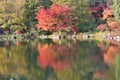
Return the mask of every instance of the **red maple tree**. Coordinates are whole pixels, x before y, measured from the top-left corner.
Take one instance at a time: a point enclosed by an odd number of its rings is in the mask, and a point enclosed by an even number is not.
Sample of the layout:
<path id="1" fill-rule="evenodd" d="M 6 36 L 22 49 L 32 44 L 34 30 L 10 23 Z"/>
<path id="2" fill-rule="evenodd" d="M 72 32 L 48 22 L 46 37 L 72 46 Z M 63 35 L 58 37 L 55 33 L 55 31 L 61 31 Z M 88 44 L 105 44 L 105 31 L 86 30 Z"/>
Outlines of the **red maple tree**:
<path id="1" fill-rule="evenodd" d="M 38 21 L 37 27 L 38 29 L 42 29 L 46 30 L 55 31 L 69 29 L 73 29 L 74 25 L 75 27 L 72 15 L 72 11 L 68 5 L 64 6 L 53 4 L 50 9 L 46 9 L 42 7 L 43 8 L 40 8 L 38 12 L 36 14 L 36 18 Z"/>

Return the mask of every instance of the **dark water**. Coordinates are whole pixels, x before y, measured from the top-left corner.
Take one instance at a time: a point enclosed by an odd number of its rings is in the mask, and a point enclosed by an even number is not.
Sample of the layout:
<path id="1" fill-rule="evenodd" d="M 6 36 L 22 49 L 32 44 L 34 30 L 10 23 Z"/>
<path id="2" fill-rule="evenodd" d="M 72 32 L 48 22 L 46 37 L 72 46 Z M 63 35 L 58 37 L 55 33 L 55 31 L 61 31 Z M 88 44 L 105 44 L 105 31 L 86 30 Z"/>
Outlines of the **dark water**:
<path id="1" fill-rule="evenodd" d="M 114 42 L 110 42 L 86 41 L 65 40 L 56 41 L 48 40 L 47 40 L 32 40 L 34 41 L 21 42 L 17 41 L 13 42 L 7 41 L 0 42 L 0 80 L 120 80 L 119 75 L 120 77 L 120 60 L 119 49 L 120 47 L 119 43 Z"/>

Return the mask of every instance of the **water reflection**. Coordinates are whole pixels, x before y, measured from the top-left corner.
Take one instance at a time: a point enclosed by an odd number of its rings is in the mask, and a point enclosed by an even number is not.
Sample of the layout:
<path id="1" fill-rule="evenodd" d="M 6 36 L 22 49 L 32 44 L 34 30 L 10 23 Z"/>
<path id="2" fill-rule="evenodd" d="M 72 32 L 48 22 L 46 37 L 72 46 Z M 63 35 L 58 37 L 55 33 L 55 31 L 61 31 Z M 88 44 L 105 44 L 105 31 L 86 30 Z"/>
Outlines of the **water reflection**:
<path id="1" fill-rule="evenodd" d="M 73 44 L 72 46 L 64 45 L 60 44 L 62 45 L 57 44 L 53 43 L 55 44 L 43 44 L 39 43 L 37 47 L 38 53 L 39 51 L 38 59 L 37 59 L 40 66 L 45 69 L 50 67 L 54 69 L 56 71 L 67 69 L 69 69 L 73 66 L 73 62 L 75 53 L 75 46 L 77 45 Z"/>
<path id="2" fill-rule="evenodd" d="M 118 62 L 120 59 L 119 54 L 120 56 L 120 49 L 119 51 L 120 47 L 120 43 L 118 43 L 120 42 L 110 41 L 106 44 L 108 45 L 103 44 L 99 44 L 99 49 L 100 47 L 104 54 L 103 57 L 104 55 L 104 61 L 107 65 L 108 66 L 110 71 L 109 72 L 108 70 L 109 74 L 107 74 L 109 80 L 119 80 L 120 78 L 118 75 L 120 75 L 120 69 L 119 71 L 120 67 L 120 66 Z M 116 74 L 114 74 L 114 71 L 115 71 Z M 111 73 L 112 71 L 113 73 Z"/>
<path id="3" fill-rule="evenodd" d="M 1 42 L 0 45 L 1 45 L 0 48 L 0 74 L 3 75 L 8 75 L 9 76 L 11 74 L 15 74 L 18 75 L 16 74 L 25 75 L 28 73 L 27 70 L 26 55 L 26 53 L 27 45 L 18 45 L 20 46 L 12 45 L 11 47 L 12 42 L 10 42 L 4 41 L 6 42 Z"/>
<path id="4" fill-rule="evenodd" d="M 119 51 L 120 45 L 117 43 L 111 42 L 107 42 L 87 41 L 83 41 L 61 40 L 55 41 L 47 39 L 48 40 L 36 40 L 28 42 L 19 42 L 21 41 L 10 42 L 8 41 L 0 42 L 0 79 L 5 80 L 13 79 L 18 80 L 119 80 L 120 68 L 120 63 L 119 65 L 120 57 Z"/>
<path id="5" fill-rule="evenodd" d="M 108 48 L 104 54 L 104 60 L 107 65 L 111 68 L 114 68 L 115 58 L 115 57 L 118 52 L 118 50 L 119 50 L 117 45 L 111 44 L 110 44 Z"/>

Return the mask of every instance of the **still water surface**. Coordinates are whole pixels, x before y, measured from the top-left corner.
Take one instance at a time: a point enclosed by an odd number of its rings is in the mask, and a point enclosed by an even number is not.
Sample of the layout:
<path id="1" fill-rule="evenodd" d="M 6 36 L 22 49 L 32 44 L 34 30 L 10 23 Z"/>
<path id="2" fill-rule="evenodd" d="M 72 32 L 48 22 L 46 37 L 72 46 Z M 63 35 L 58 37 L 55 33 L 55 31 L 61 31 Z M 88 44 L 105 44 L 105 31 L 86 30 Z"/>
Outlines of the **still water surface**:
<path id="1" fill-rule="evenodd" d="M 4 41 L 0 42 L 0 80 L 120 80 L 119 75 L 120 77 L 120 59 L 119 50 L 120 46 L 118 43 L 110 42 L 86 41 L 65 40 L 58 41 L 46 40 L 32 40 L 34 41 L 30 41 L 20 42 L 19 41 L 13 42 L 9 41 Z"/>

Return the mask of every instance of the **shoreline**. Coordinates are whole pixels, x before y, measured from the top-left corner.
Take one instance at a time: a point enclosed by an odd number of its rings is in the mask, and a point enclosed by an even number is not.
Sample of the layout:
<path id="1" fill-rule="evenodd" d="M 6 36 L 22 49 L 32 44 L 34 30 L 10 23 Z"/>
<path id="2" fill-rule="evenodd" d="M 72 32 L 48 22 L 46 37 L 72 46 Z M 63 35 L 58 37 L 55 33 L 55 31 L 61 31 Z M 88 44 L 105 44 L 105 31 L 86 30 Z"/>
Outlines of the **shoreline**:
<path id="1" fill-rule="evenodd" d="M 25 41 L 23 40 L 37 39 L 35 38 L 40 39 L 44 39 L 42 40 L 47 39 L 52 39 L 56 40 L 65 39 L 71 39 L 75 40 L 73 39 L 80 40 L 96 40 L 100 41 L 104 40 L 102 41 L 107 40 L 113 40 L 120 41 L 120 34 L 116 34 L 116 32 L 101 32 L 91 33 L 85 32 L 87 33 L 79 33 L 75 35 L 73 34 L 68 34 L 70 35 L 65 34 L 61 35 L 57 34 L 47 35 L 36 35 L 22 34 L 17 34 L 5 35 L 7 34 L 3 35 L 0 35 L 0 41 L 4 41 L 8 40 L 6 41 L 18 40 L 23 41 L 21 40 Z"/>

